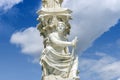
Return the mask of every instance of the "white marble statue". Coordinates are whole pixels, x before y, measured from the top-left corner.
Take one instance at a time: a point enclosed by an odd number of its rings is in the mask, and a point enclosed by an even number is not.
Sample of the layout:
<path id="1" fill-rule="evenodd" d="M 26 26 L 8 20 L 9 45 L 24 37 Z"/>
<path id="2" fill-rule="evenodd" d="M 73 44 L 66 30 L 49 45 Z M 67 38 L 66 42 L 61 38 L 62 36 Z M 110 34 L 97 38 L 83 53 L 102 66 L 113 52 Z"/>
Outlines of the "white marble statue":
<path id="1" fill-rule="evenodd" d="M 64 0 L 42 0 L 42 4 L 43 8 L 60 8 L 63 1 Z"/>
<path id="2" fill-rule="evenodd" d="M 58 26 L 56 26 L 56 31 L 55 31 L 50 34 L 49 34 L 47 38 L 48 38 L 46 45 L 46 47 L 43 51 L 41 59 L 41 63 L 43 70 L 43 77 L 42 75 L 43 79 L 41 80 L 49 80 L 47 79 L 52 80 L 79 80 L 79 78 L 77 76 L 78 60 L 78 59 L 75 54 L 73 50 L 71 54 L 69 51 L 68 46 L 72 46 L 75 47 L 77 42 L 77 38 L 76 38 L 70 42 L 68 41 L 67 40 L 65 32 L 66 25 L 62 22 L 58 22 Z"/>
<path id="3" fill-rule="evenodd" d="M 73 19 L 71 17 L 71 15 L 72 11 L 66 8 L 63 8 L 61 7 L 62 3 L 64 0 L 42 0 L 42 9 L 37 12 L 39 16 L 38 19 L 41 22 L 37 25 L 37 29 L 40 31 L 40 35 L 43 36 L 43 40 L 44 48 L 42 52 L 41 58 L 40 59 L 40 63 L 42 67 L 42 80 L 80 80 L 78 76 L 78 56 L 76 52 L 75 54 L 75 49 L 78 39 L 77 41 L 77 37 L 71 41 L 68 41 L 67 36 L 70 32 L 71 26 L 69 22 L 69 20 Z M 72 47 L 72 51 L 71 49 Z"/>

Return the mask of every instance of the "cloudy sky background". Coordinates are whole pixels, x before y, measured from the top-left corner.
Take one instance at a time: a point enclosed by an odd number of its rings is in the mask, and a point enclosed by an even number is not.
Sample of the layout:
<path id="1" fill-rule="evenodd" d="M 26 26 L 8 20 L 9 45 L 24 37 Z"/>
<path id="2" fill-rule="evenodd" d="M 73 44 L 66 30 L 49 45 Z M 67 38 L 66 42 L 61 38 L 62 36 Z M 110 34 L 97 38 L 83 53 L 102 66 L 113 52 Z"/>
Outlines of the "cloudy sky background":
<path id="1" fill-rule="evenodd" d="M 64 0 L 63 6 L 68 8 L 72 10 L 73 12 L 72 17 L 73 15 L 73 20 L 71 21 L 70 22 L 72 26 L 70 38 L 71 41 L 75 36 L 78 36 L 79 42 L 77 46 L 76 52 L 78 53 L 80 62 L 79 67 L 81 80 L 89 80 L 87 79 L 96 80 L 120 80 L 120 72 L 119 68 L 120 64 L 120 20 L 119 22 L 120 16 L 120 1 L 118 0 L 68 0 Z M 40 53 L 43 48 L 42 42 L 42 38 L 39 36 L 39 32 L 36 28 L 36 26 L 38 22 L 36 20 L 37 16 L 36 11 L 40 8 L 41 4 L 41 0 L 34 0 L 36 1 L 30 0 L 0 0 L 0 54 L 0 76 L 0 80 L 36 80 L 40 79 L 41 75 L 41 68 L 38 62 L 39 57 Z"/>

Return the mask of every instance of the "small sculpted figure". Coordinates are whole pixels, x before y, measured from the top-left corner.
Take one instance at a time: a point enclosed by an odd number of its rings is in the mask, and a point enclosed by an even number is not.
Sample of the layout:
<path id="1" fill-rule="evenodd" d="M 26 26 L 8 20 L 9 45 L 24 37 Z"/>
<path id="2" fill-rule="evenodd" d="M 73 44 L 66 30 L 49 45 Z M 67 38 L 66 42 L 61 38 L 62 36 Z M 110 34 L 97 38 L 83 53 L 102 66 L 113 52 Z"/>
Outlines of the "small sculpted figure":
<path id="1" fill-rule="evenodd" d="M 63 1 L 64 0 L 42 0 L 43 8 L 56 8 L 61 7 L 61 5 Z"/>

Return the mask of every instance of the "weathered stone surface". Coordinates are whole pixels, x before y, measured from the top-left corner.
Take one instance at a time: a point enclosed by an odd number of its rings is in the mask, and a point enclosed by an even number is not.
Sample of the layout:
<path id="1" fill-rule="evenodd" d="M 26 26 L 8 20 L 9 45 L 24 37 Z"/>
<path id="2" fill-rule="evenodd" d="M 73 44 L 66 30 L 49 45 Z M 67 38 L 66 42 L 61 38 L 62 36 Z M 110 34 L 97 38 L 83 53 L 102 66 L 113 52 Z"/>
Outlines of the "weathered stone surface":
<path id="1" fill-rule="evenodd" d="M 75 37 L 72 41 L 68 41 L 67 35 L 69 35 L 71 27 L 69 21 L 70 20 L 71 20 L 71 12 L 70 10 L 66 8 L 62 8 L 61 5 L 63 1 L 64 0 L 42 0 L 43 3 L 42 8 L 42 9 L 37 12 L 39 16 L 39 17 L 36 19 L 40 21 L 40 22 L 37 27 L 40 32 L 41 36 L 43 36 L 44 42 L 43 41 L 44 47 L 44 48 L 42 52 L 42 55 L 40 59 L 40 63 L 42 67 L 42 71 L 43 75 L 42 74 L 43 79 L 41 80 L 79 80 L 78 73 L 78 56 L 75 52 L 75 47 L 77 43 L 77 37 Z M 73 47 L 72 52 L 70 52 L 69 47 L 69 46 Z"/>
<path id="2" fill-rule="evenodd" d="M 79 77 L 73 78 L 63 78 L 59 76 L 51 75 L 47 76 L 43 79 L 46 80 L 80 80 Z"/>

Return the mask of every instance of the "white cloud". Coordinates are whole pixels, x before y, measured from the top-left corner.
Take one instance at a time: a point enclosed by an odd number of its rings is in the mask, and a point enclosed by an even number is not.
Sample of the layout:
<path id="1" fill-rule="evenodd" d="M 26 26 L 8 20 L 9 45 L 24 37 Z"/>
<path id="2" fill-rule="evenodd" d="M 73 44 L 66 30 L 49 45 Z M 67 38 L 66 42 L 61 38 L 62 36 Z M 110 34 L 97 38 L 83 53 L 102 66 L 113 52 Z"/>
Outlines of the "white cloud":
<path id="1" fill-rule="evenodd" d="M 116 79 L 119 80 L 120 80 L 120 78 Z"/>
<path id="2" fill-rule="evenodd" d="M 120 64 L 120 60 L 119 62 L 116 58 L 106 55 L 97 60 L 95 59 L 91 59 L 85 58 L 80 60 L 80 66 L 81 74 L 80 72 L 81 80 L 89 80 L 87 79 L 96 80 L 115 80 L 120 77 L 120 72 L 119 68 Z"/>
<path id="3" fill-rule="evenodd" d="M 103 57 L 101 56 L 106 56 L 106 54 L 101 52 L 96 52 L 95 55 L 99 56 Z"/>
<path id="4" fill-rule="evenodd" d="M 79 52 L 84 50 L 88 48 L 93 42 L 94 41 L 99 37 L 105 32 L 109 30 L 111 27 L 115 25 L 120 17 L 120 0 L 65 0 L 65 3 L 63 5 L 68 8 L 72 10 L 73 12 L 73 20 L 71 22 L 72 27 L 71 31 L 71 35 L 73 36 L 77 35 L 79 38 Z"/>
<path id="5" fill-rule="evenodd" d="M 11 8 L 15 5 L 23 1 L 24 0 L 0 0 L 0 11 L 3 10 L 5 11 Z"/>
<path id="6" fill-rule="evenodd" d="M 40 54 L 42 47 L 43 49 L 43 43 L 42 45 L 43 40 L 41 39 L 39 31 L 35 28 L 33 27 L 31 27 L 27 29 L 26 30 L 17 32 L 13 34 L 10 41 L 11 41 L 11 43 L 19 45 L 22 49 L 22 52 L 27 54 L 34 55 L 35 55 L 35 56 Z"/>

